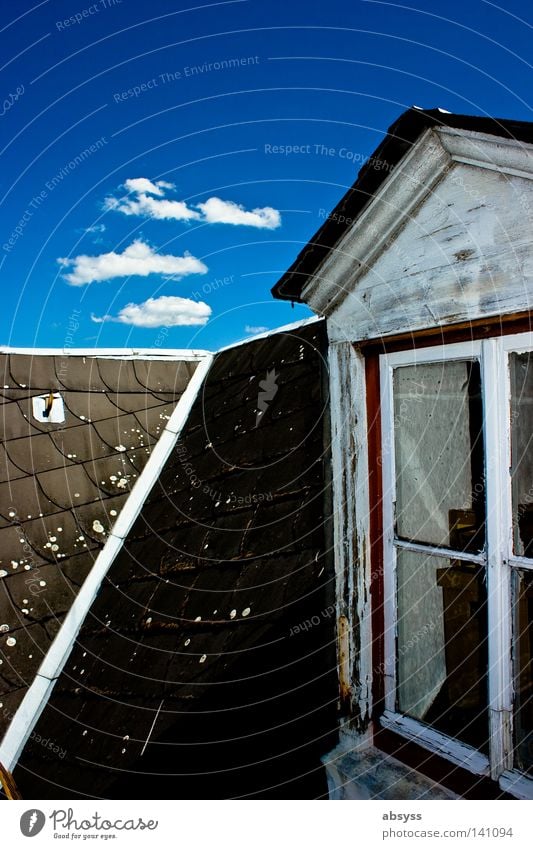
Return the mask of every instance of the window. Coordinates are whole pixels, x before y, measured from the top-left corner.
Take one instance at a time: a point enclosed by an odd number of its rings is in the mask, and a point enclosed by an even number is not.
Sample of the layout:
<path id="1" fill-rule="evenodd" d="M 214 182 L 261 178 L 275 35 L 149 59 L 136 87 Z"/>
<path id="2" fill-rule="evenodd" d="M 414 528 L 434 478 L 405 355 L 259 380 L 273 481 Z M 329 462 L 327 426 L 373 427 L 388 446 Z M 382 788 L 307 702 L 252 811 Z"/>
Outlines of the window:
<path id="1" fill-rule="evenodd" d="M 499 780 L 504 788 L 531 797 L 533 780 L 533 333 L 474 342 L 386 354 L 381 357 L 385 607 L 385 712 L 381 722 L 466 768 Z"/>

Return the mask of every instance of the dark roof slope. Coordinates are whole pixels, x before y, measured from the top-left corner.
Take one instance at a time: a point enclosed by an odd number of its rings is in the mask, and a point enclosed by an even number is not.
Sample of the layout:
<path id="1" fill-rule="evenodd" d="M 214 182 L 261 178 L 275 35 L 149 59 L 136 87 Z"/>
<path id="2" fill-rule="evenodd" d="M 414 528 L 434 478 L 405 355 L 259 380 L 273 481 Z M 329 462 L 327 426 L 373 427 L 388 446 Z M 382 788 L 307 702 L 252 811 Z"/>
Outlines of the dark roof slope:
<path id="1" fill-rule="evenodd" d="M 1 739 L 78 591 L 93 564 L 161 432 L 194 372 L 197 360 L 129 359 L 122 357 L 4 353 L 0 355 L 0 734 Z M 33 397 L 57 391 L 64 402 L 65 421 L 56 423 L 39 421 L 33 414 Z"/>
<path id="2" fill-rule="evenodd" d="M 319 795 L 326 792 L 319 756 L 332 743 L 337 695 L 333 642 L 334 610 L 328 600 L 333 581 L 326 556 L 325 520 L 327 449 L 323 446 L 326 403 L 323 385 L 325 339 L 324 324 L 320 322 L 223 351 L 215 359 L 182 434 L 87 616 L 73 651 L 14 773 L 24 796 L 34 798 L 99 796 L 117 798 L 224 798 L 247 794 L 288 797 Z M 57 747 L 55 754 L 38 740 L 43 737 Z"/>
<path id="3" fill-rule="evenodd" d="M 389 128 L 386 136 L 359 172 L 356 180 L 289 268 L 271 290 L 275 298 L 300 302 L 303 289 L 320 264 L 345 232 L 354 222 L 392 170 L 427 129 L 434 126 L 442 126 L 494 135 L 527 143 L 533 143 L 533 122 L 528 122 L 448 113 L 440 109 L 424 110 L 413 107 L 404 112 Z"/>

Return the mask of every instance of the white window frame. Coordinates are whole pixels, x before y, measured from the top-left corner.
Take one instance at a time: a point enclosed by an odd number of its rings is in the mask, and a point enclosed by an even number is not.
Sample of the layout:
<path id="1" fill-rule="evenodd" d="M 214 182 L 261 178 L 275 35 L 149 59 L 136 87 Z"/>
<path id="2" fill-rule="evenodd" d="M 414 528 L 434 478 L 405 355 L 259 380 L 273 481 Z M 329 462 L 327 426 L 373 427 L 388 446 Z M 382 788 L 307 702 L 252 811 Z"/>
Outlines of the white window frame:
<path id="1" fill-rule="evenodd" d="M 384 666 L 385 711 L 380 719 L 381 724 L 427 749 L 476 774 L 498 780 L 502 789 L 521 798 L 533 798 L 533 780 L 513 768 L 512 722 L 513 716 L 512 621 L 511 586 L 513 569 L 533 570 L 533 559 L 513 555 L 511 482 L 510 387 L 509 356 L 511 352 L 522 353 L 533 351 L 533 332 L 387 353 L 380 356 L 381 409 L 383 454 L 382 459 L 383 491 L 384 617 Z M 480 554 L 460 553 L 461 560 L 485 565 L 487 572 L 487 595 L 489 632 L 488 651 L 489 680 L 488 693 L 490 757 L 463 743 L 396 711 L 396 551 L 400 549 L 431 554 L 440 557 L 457 557 L 458 552 L 428 545 L 421 545 L 400 540 L 394 537 L 395 491 L 394 410 L 393 403 L 393 369 L 403 365 L 450 362 L 456 360 L 479 360 L 481 373 L 485 459 L 486 537 L 484 550 Z"/>

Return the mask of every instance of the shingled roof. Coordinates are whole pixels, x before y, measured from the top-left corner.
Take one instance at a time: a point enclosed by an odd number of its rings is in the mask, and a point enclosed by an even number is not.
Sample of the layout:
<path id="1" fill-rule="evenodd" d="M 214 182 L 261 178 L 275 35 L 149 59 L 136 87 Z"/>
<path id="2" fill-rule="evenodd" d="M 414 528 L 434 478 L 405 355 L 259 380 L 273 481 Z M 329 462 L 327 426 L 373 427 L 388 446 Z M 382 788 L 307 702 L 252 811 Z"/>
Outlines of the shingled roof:
<path id="1" fill-rule="evenodd" d="M 328 548 L 328 490 L 327 396 L 324 360 L 326 341 L 323 322 L 314 322 L 222 351 L 215 358 L 177 442 L 91 606 L 65 666 L 20 759 L 14 775 L 24 797 L 223 798 L 247 795 L 306 797 L 326 794 L 319 756 L 332 745 L 336 728 L 337 687 L 335 670 L 333 584 Z"/>
<path id="2" fill-rule="evenodd" d="M 198 353 L 140 355 L 121 350 L 107 355 L 7 350 L 0 354 L 0 620 L 0 735 L 1 739 L 76 596 L 123 507 L 132 488 L 201 358 Z M 46 399 L 55 394 L 50 422 L 35 415 L 34 400 Z"/>

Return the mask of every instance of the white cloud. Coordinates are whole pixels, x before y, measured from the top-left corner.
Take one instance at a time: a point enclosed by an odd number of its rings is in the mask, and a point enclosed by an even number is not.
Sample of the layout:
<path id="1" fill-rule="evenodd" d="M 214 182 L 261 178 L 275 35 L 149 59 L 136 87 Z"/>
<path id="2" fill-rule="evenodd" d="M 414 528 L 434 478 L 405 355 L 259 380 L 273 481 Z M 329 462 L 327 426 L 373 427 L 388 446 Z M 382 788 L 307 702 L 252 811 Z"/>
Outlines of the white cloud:
<path id="1" fill-rule="evenodd" d="M 261 229 L 275 229 L 281 225 L 281 217 L 279 211 L 271 207 L 255 208 L 247 211 L 244 206 L 231 201 L 227 201 L 213 196 L 203 203 L 190 205 L 183 201 L 165 198 L 166 190 L 174 188 L 173 184 L 163 181 L 153 182 L 146 178 L 127 179 L 124 184 L 130 195 L 119 198 L 109 196 L 105 198 L 104 208 L 130 216 L 142 216 L 162 220 L 194 220 L 211 224 L 220 223 L 255 227 Z"/>
<path id="2" fill-rule="evenodd" d="M 154 198 L 143 192 L 139 192 L 135 198 L 126 197 L 119 199 L 111 197 L 106 198 L 104 204 L 106 209 L 120 212 L 129 216 L 133 215 L 150 217 L 155 219 L 170 220 L 198 220 L 202 217 L 198 212 L 188 207 L 185 202 Z"/>
<path id="3" fill-rule="evenodd" d="M 215 197 L 211 197 L 205 203 L 201 203 L 196 206 L 203 213 L 204 219 L 207 223 L 220 223 L 250 226 L 263 229 L 275 229 L 281 225 L 281 217 L 279 211 L 271 207 L 258 208 L 248 211 L 241 205 Z"/>
<path id="4" fill-rule="evenodd" d="M 91 316 L 93 322 L 98 323 L 112 321 L 134 326 L 148 328 L 200 325 L 206 324 L 212 312 L 210 307 L 204 302 L 173 296 L 162 296 L 158 298 L 151 298 L 140 304 L 130 303 L 120 310 L 116 317 L 106 315 L 101 317 Z"/>
<path id="5" fill-rule="evenodd" d="M 154 182 L 146 178 L 134 178 L 132 179 L 127 179 L 124 184 L 127 191 L 136 192 L 140 192 L 162 196 L 164 195 L 164 189 L 170 189 L 174 188 L 174 184 L 161 180 Z"/>
<path id="6" fill-rule="evenodd" d="M 246 325 L 244 329 L 246 334 L 254 335 L 258 334 L 263 333 L 269 330 L 269 328 L 265 326 L 256 326 Z"/>
<path id="7" fill-rule="evenodd" d="M 87 234 L 93 234 L 102 233 L 106 231 L 106 226 L 102 223 L 87 227 L 83 232 Z"/>
<path id="8" fill-rule="evenodd" d="M 71 272 L 63 276 L 70 285 L 80 286 L 95 282 L 100 282 L 118 277 L 133 276 L 145 277 L 154 273 L 180 278 L 192 274 L 205 274 L 208 270 L 206 265 L 200 260 L 186 252 L 182 257 L 169 254 L 158 254 L 151 246 L 139 239 L 135 241 L 120 254 L 114 251 L 94 256 L 82 255 L 72 258 L 58 258 L 58 263 L 66 269 L 71 268 Z"/>

